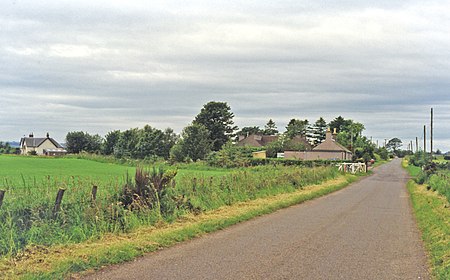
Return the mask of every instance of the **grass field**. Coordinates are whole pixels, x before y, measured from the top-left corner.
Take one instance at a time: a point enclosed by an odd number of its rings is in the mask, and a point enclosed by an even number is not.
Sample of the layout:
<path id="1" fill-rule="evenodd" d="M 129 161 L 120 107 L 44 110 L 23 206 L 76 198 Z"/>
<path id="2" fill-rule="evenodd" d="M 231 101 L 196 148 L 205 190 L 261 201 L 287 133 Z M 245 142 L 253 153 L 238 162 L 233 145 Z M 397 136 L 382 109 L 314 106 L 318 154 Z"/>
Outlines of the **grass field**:
<path id="1" fill-rule="evenodd" d="M 153 226 L 159 222 L 170 223 L 187 214 L 194 213 L 198 214 L 241 202 L 292 192 L 336 177 L 340 175 L 335 167 L 304 168 L 296 166 L 263 166 L 235 169 L 210 168 L 200 164 L 182 165 L 177 167 L 163 166 L 167 169 L 179 168 L 175 178 L 176 184 L 170 184 L 146 205 L 132 203 L 128 205 L 123 192 L 129 174 L 129 184 L 134 184 L 134 173 L 136 169 L 128 166 L 74 158 L 52 158 L 9 156 L 0 156 L 0 189 L 7 190 L 0 211 L 0 256 L 14 257 L 30 246 L 52 246 L 60 244 L 73 244 L 102 237 L 106 234 L 119 234 L 131 232 L 143 226 Z M 65 189 L 60 211 L 55 215 L 54 208 L 56 194 L 59 188 Z M 93 184 L 98 186 L 97 200 L 93 201 L 91 194 Z"/>

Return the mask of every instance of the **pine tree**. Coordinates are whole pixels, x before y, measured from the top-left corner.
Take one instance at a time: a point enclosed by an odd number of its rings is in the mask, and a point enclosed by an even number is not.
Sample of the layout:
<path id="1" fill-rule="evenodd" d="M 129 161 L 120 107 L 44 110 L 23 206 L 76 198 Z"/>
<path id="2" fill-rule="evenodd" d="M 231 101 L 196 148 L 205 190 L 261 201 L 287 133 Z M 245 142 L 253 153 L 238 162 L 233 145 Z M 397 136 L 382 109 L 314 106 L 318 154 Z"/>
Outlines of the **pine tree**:
<path id="1" fill-rule="evenodd" d="M 279 131 L 277 129 L 275 122 L 271 119 L 269 119 L 269 120 L 265 126 L 264 129 L 264 134 L 267 135 L 275 135 L 279 133 Z"/>

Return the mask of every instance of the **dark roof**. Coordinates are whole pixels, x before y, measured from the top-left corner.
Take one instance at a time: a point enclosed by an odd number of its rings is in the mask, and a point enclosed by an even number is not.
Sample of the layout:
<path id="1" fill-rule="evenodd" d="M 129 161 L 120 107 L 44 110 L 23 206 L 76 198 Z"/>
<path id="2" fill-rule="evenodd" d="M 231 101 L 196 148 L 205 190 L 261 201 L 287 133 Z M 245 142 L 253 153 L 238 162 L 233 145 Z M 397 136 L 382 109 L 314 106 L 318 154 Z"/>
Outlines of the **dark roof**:
<path id="1" fill-rule="evenodd" d="M 63 148 L 57 141 L 52 138 L 43 138 L 27 137 L 23 137 L 20 142 L 20 143 L 22 147 L 24 143 L 27 147 L 38 147 L 48 139 L 49 140 L 58 148 Z"/>
<path id="2" fill-rule="evenodd" d="M 245 138 L 239 141 L 238 141 L 237 145 L 240 146 L 261 147 L 265 146 L 270 143 L 273 142 L 277 141 L 280 137 L 277 135 L 258 135 L 252 134 Z M 307 141 L 305 137 L 301 136 L 296 136 L 290 140 L 289 141 L 295 144 L 299 144 L 300 143 L 305 145 L 305 150 L 310 150 L 311 146 L 309 142 Z"/>
<path id="3" fill-rule="evenodd" d="M 257 135 L 253 134 L 241 140 L 236 143 L 240 146 L 244 146 L 259 147 L 265 146 L 270 143 L 278 140 L 278 136 L 261 135 Z"/>

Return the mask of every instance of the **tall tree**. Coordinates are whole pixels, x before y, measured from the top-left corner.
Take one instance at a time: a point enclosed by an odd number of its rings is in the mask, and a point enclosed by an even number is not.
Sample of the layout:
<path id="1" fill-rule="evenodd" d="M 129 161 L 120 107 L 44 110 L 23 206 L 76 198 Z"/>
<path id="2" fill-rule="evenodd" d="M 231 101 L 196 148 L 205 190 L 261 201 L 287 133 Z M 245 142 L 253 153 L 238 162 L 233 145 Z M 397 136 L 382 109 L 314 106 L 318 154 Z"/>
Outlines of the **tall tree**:
<path id="1" fill-rule="evenodd" d="M 91 153 L 100 153 L 103 142 L 103 138 L 97 134 L 91 136 L 89 133 L 81 131 L 75 131 L 73 132 L 69 132 L 66 136 L 66 148 L 69 153 L 79 153 L 83 151 Z"/>
<path id="2" fill-rule="evenodd" d="M 312 125 L 311 131 L 311 135 L 310 136 L 312 141 L 311 142 L 315 145 L 317 145 L 321 143 L 325 140 L 326 134 L 327 124 L 325 120 L 321 117 Z"/>
<path id="3" fill-rule="evenodd" d="M 286 131 L 285 133 L 287 137 L 291 139 L 299 135 L 306 135 L 307 130 L 308 128 L 309 122 L 307 119 L 303 120 L 295 119 L 291 119 L 287 126 L 286 127 Z"/>
<path id="4" fill-rule="evenodd" d="M 146 124 L 143 129 L 139 130 L 138 134 L 138 138 L 134 152 L 135 157 L 143 159 L 143 158 L 157 156 L 164 157 L 164 153 L 162 144 L 163 140 L 163 132 L 160 130 L 152 127 Z"/>
<path id="5" fill-rule="evenodd" d="M 338 117 L 331 121 L 329 124 L 331 131 L 334 131 L 335 128 L 337 132 L 338 133 L 344 130 L 351 122 L 351 120 L 345 120 L 342 116 L 338 116 Z"/>
<path id="6" fill-rule="evenodd" d="M 119 130 L 115 130 L 115 131 L 108 132 L 108 133 L 105 137 L 105 141 L 103 147 L 103 153 L 106 155 L 112 155 L 114 152 L 114 148 L 116 144 L 120 137 L 121 133 Z"/>
<path id="7" fill-rule="evenodd" d="M 209 132 L 210 139 L 212 143 L 212 149 L 217 152 L 222 146 L 234 136 L 234 131 L 237 130 L 237 126 L 234 126 L 233 119 L 234 115 L 231 111 L 231 109 L 226 102 L 219 102 L 211 101 L 203 106 L 200 112 L 195 118 L 193 124 L 200 124 L 206 127 Z"/>
<path id="8" fill-rule="evenodd" d="M 161 145 L 162 145 L 163 155 L 164 158 L 169 158 L 171 148 L 175 145 L 179 138 L 177 134 L 170 128 L 166 128 L 163 133 L 163 137 Z"/>
<path id="9" fill-rule="evenodd" d="M 264 129 L 264 135 L 275 135 L 279 133 L 279 131 L 277 129 L 275 122 L 271 119 L 269 119 L 269 120 L 265 126 Z"/>
<path id="10" fill-rule="evenodd" d="M 137 143 L 139 139 L 139 129 L 137 128 L 133 128 L 122 132 L 115 146 L 114 147 L 114 155 L 119 158 L 127 157 L 130 158 L 137 158 L 137 153 L 136 149 Z"/>
<path id="11" fill-rule="evenodd" d="M 389 140 L 386 145 L 386 149 L 390 151 L 395 153 L 396 154 L 399 149 L 400 149 L 402 145 L 402 141 L 398 138 L 393 138 Z"/>
<path id="12" fill-rule="evenodd" d="M 195 124 L 195 123 L 184 128 L 181 134 L 181 137 L 178 142 L 174 145 L 170 151 L 170 156 L 172 160 L 181 162 L 189 158 L 194 161 L 202 160 L 211 152 L 212 144 L 210 138 L 209 132 L 206 127 L 200 124 Z"/>

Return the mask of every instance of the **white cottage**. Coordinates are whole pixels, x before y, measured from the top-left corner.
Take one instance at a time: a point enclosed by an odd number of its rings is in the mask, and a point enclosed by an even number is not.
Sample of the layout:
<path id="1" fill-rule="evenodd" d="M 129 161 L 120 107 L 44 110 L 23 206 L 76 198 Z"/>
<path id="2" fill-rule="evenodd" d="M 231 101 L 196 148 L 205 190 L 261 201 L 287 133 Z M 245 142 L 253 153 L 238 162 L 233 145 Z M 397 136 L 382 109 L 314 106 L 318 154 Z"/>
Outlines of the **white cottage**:
<path id="1" fill-rule="evenodd" d="M 48 132 L 46 138 L 35 138 L 33 134 L 31 134 L 27 137 L 22 138 L 20 142 L 20 146 L 21 154 L 25 155 L 35 153 L 38 155 L 45 155 L 52 156 L 63 155 L 67 153 L 67 152 L 57 141 L 52 138 L 50 138 Z"/>

